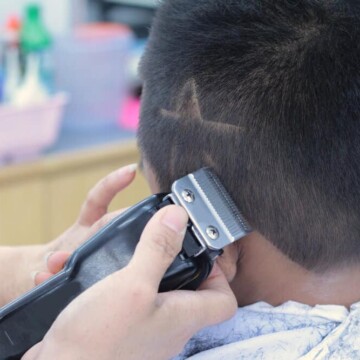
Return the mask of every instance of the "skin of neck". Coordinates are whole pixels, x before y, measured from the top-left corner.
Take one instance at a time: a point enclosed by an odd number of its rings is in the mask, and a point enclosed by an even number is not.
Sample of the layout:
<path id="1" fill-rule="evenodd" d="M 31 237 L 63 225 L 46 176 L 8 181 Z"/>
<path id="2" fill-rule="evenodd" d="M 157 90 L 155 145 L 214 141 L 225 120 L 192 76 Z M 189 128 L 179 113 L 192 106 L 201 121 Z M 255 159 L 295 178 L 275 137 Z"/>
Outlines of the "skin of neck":
<path id="1" fill-rule="evenodd" d="M 272 305 L 277 306 L 287 301 L 295 301 L 313 306 L 320 304 L 342 305 L 348 307 L 360 300 L 360 266 L 346 266 L 321 272 L 310 271 L 292 261 L 256 231 L 225 250 L 225 258 L 218 261 L 228 263 L 232 261 L 232 267 L 227 264 L 227 268 L 224 268 L 232 288 L 237 298 L 239 306 L 245 306 L 260 301 L 264 301 Z"/>
<path id="2" fill-rule="evenodd" d="M 349 266 L 339 267 L 322 273 L 308 270 L 292 261 L 274 246 L 258 232 L 255 231 L 249 235 L 224 249 L 223 255 L 216 260 L 228 280 L 237 299 L 239 306 L 244 306 L 261 301 L 277 306 L 289 301 L 294 301 L 313 306 L 320 304 L 342 305 L 348 307 L 360 300 L 360 266 Z M 143 166 L 143 172 L 148 181 L 152 193 L 158 193 L 159 189 L 155 174 L 145 160 Z"/>

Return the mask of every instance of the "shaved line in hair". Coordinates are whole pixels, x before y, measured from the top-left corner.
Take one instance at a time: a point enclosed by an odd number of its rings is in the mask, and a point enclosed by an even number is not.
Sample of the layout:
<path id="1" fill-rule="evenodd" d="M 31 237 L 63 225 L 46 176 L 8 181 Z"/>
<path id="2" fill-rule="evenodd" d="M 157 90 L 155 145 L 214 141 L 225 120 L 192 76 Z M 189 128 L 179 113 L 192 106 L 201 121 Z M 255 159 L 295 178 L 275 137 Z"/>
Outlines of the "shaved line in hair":
<path id="1" fill-rule="evenodd" d="M 171 118 L 175 120 L 182 120 L 189 123 L 194 124 L 194 122 L 204 126 L 210 127 L 211 130 L 218 131 L 227 131 L 231 132 L 236 131 L 243 131 L 243 128 L 239 126 L 227 123 L 222 123 L 207 119 L 203 119 L 200 105 L 196 87 L 196 83 L 195 79 L 189 79 L 185 84 L 181 90 L 179 95 L 176 99 L 175 106 L 175 110 L 173 111 L 165 109 L 160 109 L 160 114 L 165 117 Z"/>

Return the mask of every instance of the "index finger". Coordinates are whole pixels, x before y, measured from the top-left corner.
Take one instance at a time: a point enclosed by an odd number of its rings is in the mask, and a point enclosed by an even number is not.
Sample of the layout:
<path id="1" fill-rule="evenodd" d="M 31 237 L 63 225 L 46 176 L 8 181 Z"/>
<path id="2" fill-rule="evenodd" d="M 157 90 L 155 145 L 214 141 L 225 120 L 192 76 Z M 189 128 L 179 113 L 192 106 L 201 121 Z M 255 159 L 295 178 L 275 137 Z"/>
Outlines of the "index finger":
<path id="1" fill-rule="evenodd" d="M 170 205 L 162 209 L 156 213 L 146 226 L 143 232 L 132 259 L 129 264 L 137 276 L 138 276 L 152 287 L 154 291 L 158 292 L 159 285 L 166 271 L 182 249 L 182 245 L 188 222 L 188 215 L 180 206 Z"/>
<path id="2" fill-rule="evenodd" d="M 137 166 L 136 164 L 132 164 L 117 170 L 111 173 L 97 183 L 89 192 L 87 198 L 82 207 L 80 213 L 78 220 L 78 223 L 83 226 L 91 226 L 106 214 L 109 205 L 118 192 L 119 192 L 129 185 L 135 177 Z"/>

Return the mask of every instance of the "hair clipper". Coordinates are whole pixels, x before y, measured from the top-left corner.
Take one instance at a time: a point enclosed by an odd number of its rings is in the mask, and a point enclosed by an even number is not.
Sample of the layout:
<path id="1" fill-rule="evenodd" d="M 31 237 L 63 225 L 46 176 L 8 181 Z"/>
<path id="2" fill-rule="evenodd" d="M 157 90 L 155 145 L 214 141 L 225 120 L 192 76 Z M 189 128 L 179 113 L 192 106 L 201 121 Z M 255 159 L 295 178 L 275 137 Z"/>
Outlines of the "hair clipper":
<path id="1" fill-rule="evenodd" d="M 202 169 L 177 181 L 173 184 L 171 193 L 154 195 L 131 208 L 113 220 L 73 253 L 62 271 L 44 283 L 8 305 L 0 309 L 0 360 L 18 359 L 33 346 L 41 341 L 59 314 L 72 300 L 94 284 L 112 273 L 125 267 L 131 258 L 145 226 L 154 214 L 160 209 L 171 204 L 181 205 L 190 216 L 182 250 L 166 273 L 161 283 L 159 291 L 163 292 L 178 289 L 195 290 L 209 276 L 215 260 L 222 252 L 223 248 L 248 234 L 251 230 L 217 177 L 208 169 Z"/>

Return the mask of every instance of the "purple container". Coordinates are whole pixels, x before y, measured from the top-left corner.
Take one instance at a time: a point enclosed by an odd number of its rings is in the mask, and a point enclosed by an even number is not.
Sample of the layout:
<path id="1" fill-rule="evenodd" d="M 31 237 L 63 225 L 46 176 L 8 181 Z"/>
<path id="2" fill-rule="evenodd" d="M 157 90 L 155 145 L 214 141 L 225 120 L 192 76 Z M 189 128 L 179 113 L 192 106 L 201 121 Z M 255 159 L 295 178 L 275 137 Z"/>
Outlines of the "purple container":
<path id="1" fill-rule="evenodd" d="M 72 36 L 58 40 L 54 50 L 55 76 L 55 87 L 70 94 L 70 102 L 65 114 L 64 127 L 74 129 L 101 128 L 116 124 L 124 101 L 127 96 L 130 78 L 129 73 L 129 60 L 134 41 L 133 34 L 125 27 L 113 25 L 90 25 L 82 29 Z"/>

